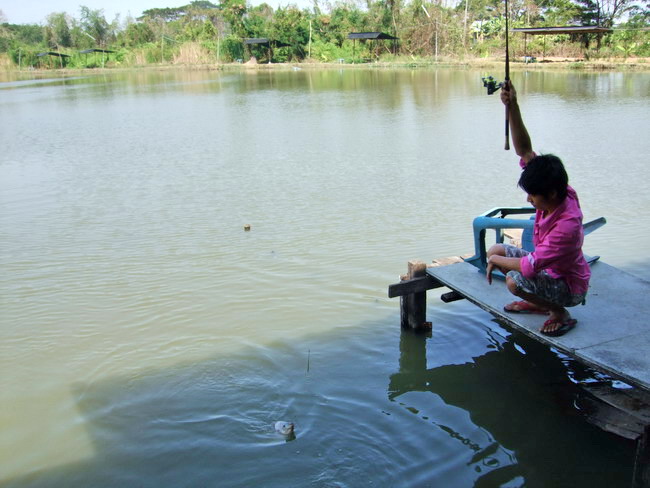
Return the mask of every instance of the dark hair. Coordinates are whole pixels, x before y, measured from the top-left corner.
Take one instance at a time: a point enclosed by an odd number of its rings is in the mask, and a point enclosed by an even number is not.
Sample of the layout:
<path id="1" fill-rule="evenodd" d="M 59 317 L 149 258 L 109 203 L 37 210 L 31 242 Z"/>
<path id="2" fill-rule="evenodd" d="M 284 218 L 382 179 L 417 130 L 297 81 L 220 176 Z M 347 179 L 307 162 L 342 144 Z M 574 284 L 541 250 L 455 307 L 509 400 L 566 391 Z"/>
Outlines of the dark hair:
<path id="1" fill-rule="evenodd" d="M 550 154 L 536 156 L 530 160 L 523 171 L 519 180 L 518 186 L 531 195 L 540 195 L 546 198 L 550 198 L 551 194 L 555 191 L 560 202 L 564 201 L 567 194 L 568 176 L 561 160 L 557 156 Z"/>

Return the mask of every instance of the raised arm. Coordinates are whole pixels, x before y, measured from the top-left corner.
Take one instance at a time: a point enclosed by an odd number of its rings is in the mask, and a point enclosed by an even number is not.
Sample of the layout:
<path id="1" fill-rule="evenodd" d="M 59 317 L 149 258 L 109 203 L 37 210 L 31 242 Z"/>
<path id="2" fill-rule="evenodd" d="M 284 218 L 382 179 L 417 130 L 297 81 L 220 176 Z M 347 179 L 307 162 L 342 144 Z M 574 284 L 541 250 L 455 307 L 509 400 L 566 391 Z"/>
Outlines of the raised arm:
<path id="1" fill-rule="evenodd" d="M 511 136 L 512 142 L 516 152 L 522 159 L 526 163 L 536 155 L 533 151 L 531 140 L 523 121 L 518 103 L 515 89 L 511 81 L 507 81 L 502 88 L 501 93 L 501 100 L 508 108 L 508 112 Z"/>

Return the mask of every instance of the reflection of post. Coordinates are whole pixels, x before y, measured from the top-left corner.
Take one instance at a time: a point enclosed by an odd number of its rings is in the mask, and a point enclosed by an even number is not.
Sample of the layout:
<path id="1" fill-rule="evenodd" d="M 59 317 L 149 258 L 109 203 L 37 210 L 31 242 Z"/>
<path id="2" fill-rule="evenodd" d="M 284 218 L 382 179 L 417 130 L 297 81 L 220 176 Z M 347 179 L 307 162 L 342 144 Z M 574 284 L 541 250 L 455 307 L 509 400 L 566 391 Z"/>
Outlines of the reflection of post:
<path id="1" fill-rule="evenodd" d="M 633 488 L 650 487 L 650 425 L 646 425 L 644 432 L 641 437 L 637 441 L 637 447 L 634 471 L 633 480 Z"/>
<path id="2" fill-rule="evenodd" d="M 426 291 L 406 295 L 401 297 L 401 323 L 402 327 L 417 329 L 423 327 L 426 320 Z M 412 279 L 424 276 L 426 272 L 426 263 L 418 260 L 408 261 L 408 273 L 406 279 Z"/>
<path id="3" fill-rule="evenodd" d="M 426 334 L 416 332 L 409 330 L 402 330 L 400 338 L 399 372 L 405 374 L 416 374 L 425 375 L 427 366 L 426 355 Z"/>
<path id="4" fill-rule="evenodd" d="M 312 34 L 312 22 L 313 21 L 309 20 L 309 34 L 308 53 L 308 59 L 311 59 L 311 52 Z"/>

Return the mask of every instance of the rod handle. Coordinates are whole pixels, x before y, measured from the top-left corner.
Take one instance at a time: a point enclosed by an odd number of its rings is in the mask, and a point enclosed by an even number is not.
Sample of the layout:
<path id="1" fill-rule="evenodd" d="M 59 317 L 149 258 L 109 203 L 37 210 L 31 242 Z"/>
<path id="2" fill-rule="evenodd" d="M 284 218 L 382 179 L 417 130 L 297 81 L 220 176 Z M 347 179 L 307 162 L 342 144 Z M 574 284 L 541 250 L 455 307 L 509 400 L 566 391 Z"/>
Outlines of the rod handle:
<path id="1" fill-rule="evenodd" d="M 505 144 L 504 149 L 506 150 L 510 150 L 510 146 L 509 139 L 510 139 L 509 134 L 510 130 L 509 129 L 509 113 L 508 108 L 506 105 L 505 112 Z"/>

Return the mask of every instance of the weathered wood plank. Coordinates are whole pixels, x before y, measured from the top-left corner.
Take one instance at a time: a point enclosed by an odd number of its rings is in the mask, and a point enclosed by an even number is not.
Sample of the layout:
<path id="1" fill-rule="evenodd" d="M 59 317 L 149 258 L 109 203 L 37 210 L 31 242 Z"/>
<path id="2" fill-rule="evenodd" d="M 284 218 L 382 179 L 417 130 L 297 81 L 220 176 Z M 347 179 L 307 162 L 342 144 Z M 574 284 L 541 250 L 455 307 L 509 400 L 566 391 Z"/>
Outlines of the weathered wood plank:
<path id="1" fill-rule="evenodd" d="M 452 292 L 445 293 L 440 296 L 441 300 L 446 303 L 450 303 L 456 301 L 465 299 L 465 297 L 456 291 L 450 291 Z"/>
<path id="2" fill-rule="evenodd" d="M 464 258 L 472 257 L 472 253 L 459 256 L 454 256 L 442 258 L 438 258 L 431 261 L 433 262 L 427 267 L 435 267 L 444 266 L 457 263 L 460 263 L 464 261 Z"/>
<path id="3" fill-rule="evenodd" d="M 592 266 L 592 277 L 586 305 L 572 308 L 571 313 L 578 321 L 578 326 L 567 335 L 555 338 L 542 335 L 539 331 L 543 321 L 540 316 L 505 313 L 503 305 L 513 300 L 513 296 L 508 292 L 503 282 L 494 282 L 490 287 L 486 282 L 485 275 L 480 273 L 471 264 L 463 263 L 428 269 L 427 272 L 450 288 L 464 295 L 468 300 L 494 315 L 512 327 L 541 342 L 553 346 L 584 363 L 643 390 L 650 390 L 650 330 L 646 328 L 647 318 L 650 314 L 650 302 L 637 299 L 650 294 L 650 283 L 599 261 Z"/>
<path id="4" fill-rule="evenodd" d="M 644 424 L 650 425 L 650 394 L 641 390 L 635 388 L 623 389 L 614 388 L 607 384 L 596 384 L 592 385 L 585 385 L 584 389 L 599 400 L 608 404 L 634 417 Z"/>
<path id="5" fill-rule="evenodd" d="M 430 276 L 426 275 L 412 279 L 407 279 L 398 283 L 393 284 L 388 286 L 388 297 L 391 298 L 402 296 L 425 291 L 437 288 L 444 286 L 441 283 Z"/>
<path id="6" fill-rule="evenodd" d="M 646 488 L 650 486 L 650 426 L 646 426 L 644 433 L 637 443 L 637 449 L 636 453 L 632 488 Z"/>
<path id="7" fill-rule="evenodd" d="M 423 328 L 426 321 L 426 291 L 416 292 L 401 297 L 401 323 L 402 327 L 407 328 L 418 329 Z M 418 260 L 413 260 L 408 262 L 408 280 L 426 277 L 426 263 Z"/>
<path id="8" fill-rule="evenodd" d="M 388 297 L 393 298 L 421 292 L 445 286 L 429 275 L 419 276 L 415 278 L 410 278 L 408 273 L 401 276 L 401 282 L 389 285 L 388 290 Z M 462 256 L 454 256 L 434 259 L 427 267 L 434 267 L 445 266 L 451 264 L 463 262 L 463 258 L 472 256 L 470 253 Z"/>
<path id="9" fill-rule="evenodd" d="M 602 402 L 592 397 L 583 394 L 579 399 L 578 404 L 587 421 L 606 431 L 630 440 L 637 440 L 643 435 L 645 426 L 639 419 L 630 415 L 624 411 L 616 408 L 607 403 Z"/>

